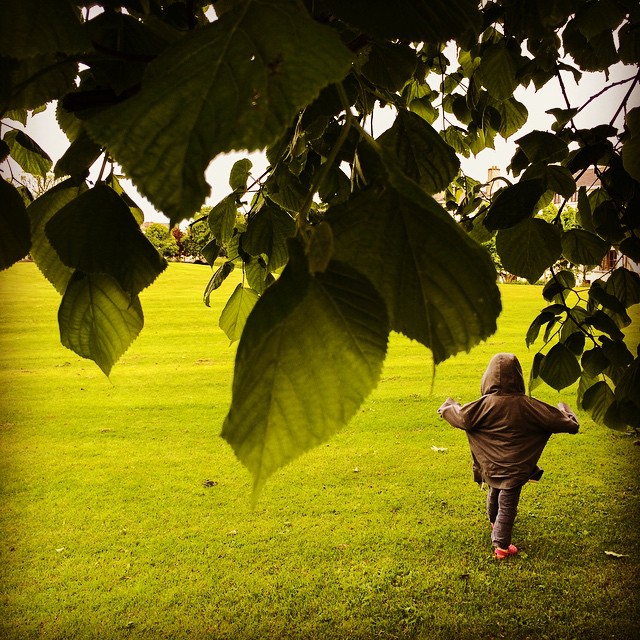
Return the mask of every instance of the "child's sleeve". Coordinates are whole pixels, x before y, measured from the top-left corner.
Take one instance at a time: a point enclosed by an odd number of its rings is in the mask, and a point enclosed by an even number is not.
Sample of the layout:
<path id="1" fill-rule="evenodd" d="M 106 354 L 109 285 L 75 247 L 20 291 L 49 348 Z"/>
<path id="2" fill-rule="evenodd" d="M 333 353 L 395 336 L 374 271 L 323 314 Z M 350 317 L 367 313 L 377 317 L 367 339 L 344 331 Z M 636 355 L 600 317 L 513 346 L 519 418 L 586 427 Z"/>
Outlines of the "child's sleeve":
<path id="1" fill-rule="evenodd" d="M 567 433 L 574 434 L 578 433 L 579 427 L 579 423 L 576 415 L 566 403 L 561 402 L 557 404 L 557 409 L 553 408 L 555 415 L 549 430 L 555 433 Z"/>
<path id="2" fill-rule="evenodd" d="M 459 403 L 449 397 L 445 401 L 437 410 L 441 417 L 443 418 L 453 426 L 465 430 L 469 429 Z"/>

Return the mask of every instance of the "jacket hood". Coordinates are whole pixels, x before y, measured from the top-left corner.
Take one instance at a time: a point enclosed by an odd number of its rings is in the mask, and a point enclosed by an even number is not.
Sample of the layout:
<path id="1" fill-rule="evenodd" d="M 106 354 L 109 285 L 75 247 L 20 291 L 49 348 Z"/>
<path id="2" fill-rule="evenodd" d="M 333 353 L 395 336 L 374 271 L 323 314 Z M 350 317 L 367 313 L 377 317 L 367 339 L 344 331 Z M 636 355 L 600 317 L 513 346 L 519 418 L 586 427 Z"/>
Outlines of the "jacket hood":
<path id="1" fill-rule="evenodd" d="M 494 356 L 489 363 L 481 381 L 481 391 L 482 395 L 493 394 L 524 394 L 525 390 L 524 378 L 520 362 L 514 354 L 506 353 L 499 353 Z"/>

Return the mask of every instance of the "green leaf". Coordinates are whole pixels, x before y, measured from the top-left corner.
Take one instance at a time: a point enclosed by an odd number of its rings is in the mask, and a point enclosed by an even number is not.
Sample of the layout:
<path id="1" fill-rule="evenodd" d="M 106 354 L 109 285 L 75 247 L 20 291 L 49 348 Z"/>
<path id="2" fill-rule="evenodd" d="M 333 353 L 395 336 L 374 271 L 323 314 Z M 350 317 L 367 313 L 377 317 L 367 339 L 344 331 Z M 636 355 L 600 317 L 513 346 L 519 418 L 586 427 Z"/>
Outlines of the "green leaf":
<path id="1" fill-rule="evenodd" d="M 220 253 L 221 247 L 214 238 L 208 242 L 202 249 L 201 253 L 206 262 L 211 266 L 213 266 L 215 261 L 218 257 Z"/>
<path id="2" fill-rule="evenodd" d="M 268 270 L 262 258 L 263 257 L 253 257 L 248 261 L 243 261 L 243 267 L 248 285 L 260 295 L 262 295 L 275 280 L 272 274 Z"/>
<path id="3" fill-rule="evenodd" d="M 46 177 L 47 173 L 52 168 L 52 161 L 48 154 L 31 138 L 22 131 L 12 130 L 6 133 L 3 139 L 8 145 L 11 151 L 11 156 L 22 168 L 25 172 L 35 175 Z"/>
<path id="4" fill-rule="evenodd" d="M 30 224 L 23 199 L 15 187 L 0 177 L 0 270 L 4 270 L 28 254 L 31 246 Z"/>
<path id="5" fill-rule="evenodd" d="M 614 393 L 605 381 L 598 381 L 584 392 L 582 403 L 582 408 L 587 411 L 594 421 L 601 424 L 605 424 L 605 414 L 614 400 Z"/>
<path id="6" fill-rule="evenodd" d="M 6 72 L 6 80 L 0 84 L 0 110 L 35 109 L 51 101 L 62 97 L 69 91 L 74 89 L 79 64 L 72 58 L 60 61 L 55 54 L 48 54 L 26 59 L 19 62 L 12 60 Z M 4 75 L 3 68 L 7 63 L 7 59 L 0 58 L 0 75 Z"/>
<path id="7" fill-rule="evenodd" d="M 640 408 L 640 358 L 636 357 L 632 364 L 626 370 L 616 387 L 615 392 L 616 399 L 620 401 L 629 401 L 635 404 L 636 408 Z"/>
<path id="8" fill-rule="evenodd" d="M 296 216 L 303 206 L 307 198 L 308 190 L 301 182 L 299 178 L 295 175 L 284 165 L 275 169 L 265 184 L 265 191 L 270 200 L 291 213 Z"/>
<path id="9" fill-rule="evenodd" d="M 635 180 L 640 181 L 640 134 L 636 134 L 625 141 L 621 153 L 624 168 Z"/>
<path id="10" fill-rule="evenodd" d="M 555 313 L 542 311 L 534 320 L 527 331 L 525 341 L 528 348 L 535 342 L 539 334 L 541 327 L 555 320 L 556 316 Z"/>
<path id="11" fill-rule="evenodd" d="M 45 232 L 46 225 L 53 216 L 62 208 L 78 196 L 84 189 L 84 183 L 80 186 L 69 179 L 55 186 L 28 205 L 27 212 L 30 218 L 32 241 L 31 255 L 39 269 L 45 277 L 62 296 L 65 290 L 74 270 L 63 263 L 49 241 Z"/>
<path id="12" fill-rule="evenodd" d="M 628 22 L 623 25 L 618 32 L 619 46 L 619 53 L 621 61 L 626 64 L 636 65 L 640 65 L 640 32 L 635 24 Z"/>
<path id="13" fill-rule="evenodd" d="M 530 163 L 543 162 L 549 163 L 560 162 L 568 156 L 568 144 L 556 135 L 545 131 L 532 131 L 532 132 L 515 141 L 526 155 Z"/>
<path id="14" fill-rule="evenodd" d="M 606 357 L 601 347 L 594 347 L 594 348 L 584 352 L 581 359 L 581 364 L 584 370 L 590 377 L 595 378 L 603 372 L 610 364 L 609 360 Z"/>
<path id="15" fill-rule="evenodd" d="M 64 263 L 68 266 L 89 274 L 107 274 L 115 278 L 123 290 L 133 295 L 138 293 L 151 284 L 166 267 L 166 262 L 142 233 L 128 206 L 112 189 L 104 185 L 99 185 L 83 193 L 60 209 L 47 223 L 45 229 L 49 241 Z"/>
<path id="16" fill-rule="evenodd" d="M 595 230 L 593 221 L 591 205 L 587 194 L 586 187 L 583 186 L 578 189 L 578 223 L 587 231 L 592 232 Z"/>
<path id="17" fill-rule="evenodd" d="M 210 306 L 210 297 L 212 292 L 221 286 L 224 281 L 235 268 L 235 264 L 230 261 L 225 261 L 213 275 L 208 284 L 203 295 L 203 299 L 207 307 Z"/>
<path id="18" fill-rule="evenodd" d="M 591 39 L 606 30 L 613 31 L 618 27 L 625 16 L 625 12 L 612 0 L 599 0 L 598 2 L 584 3 L 576 13 L 575 24 L 578 29 L 587 39 Z"/>
<path id="19" fill-rule="evenodd" d="M 454 151 L 431 126 L 419 116 L 408 111 L 400 110 L 392 126 L 378 138 L 378 142 L 397 158 L 401 170 L 409 177 L 419 184 L 428 194 L 435 194 L 445 189 L 457 174 L 461 165 Z"/>
<path id="20" fill-rule="evenodd" d="M 510 50 L 505 45 L 504 40 L 497 44 L 489 46 L 483 53 L 480 65 L 478 70 L 481 76 L 482 82 L 491 96 L 498 100 L 506 100 L 512 97 L 518 83 L 516 76 L 518 68 L 518 57 Z"/>
<path id="21" fill-rule="evenodd" d="M 285 265 L 288 260 L 287 239 L 295 234 L 296 226 L 295 222 L 288 213 L 275 206 L 265 206 L 249 219 L 246 231 L 242 236 L 242 249 L 253 256 L 263 254 L 267 257 L 266 262 L 267 269 L 272 272 Z"/>
<path id="22" fill-rule="evenodd" d="M 597 310 L 596 312 L 587 318 L 586 322 L 597 330 L 607 334 L 616 340 L 622 340 L 624 336 L 612 318 L 601 310 Z"/>
<path id="23" fill-rule="evenodd" d="M 212 234 L 217 241 L 223 245 L 229 242 L 234 233 L 237 211 L 236 198 L 235 194 L 230 194 L 213 207 L 208 216 L 208 223 Z"/>
<path id="24" fill-rule="evenodd" d="M 258 293 L 252 289 L 244 286 L 239 283 L 227 302 L 221 314 L 219 321 L 219 326 L 232 342 L 239 340 L 249 315 L 259 298 Z"/>
<path id="25" fill-rule="evenodd" d="M 549 301 L 562 301 L 567 292 L 575 288 L 576 284 L 575 275 L 572 271 L 564 270 L 555 273 L 551 279 L 546 283 L 543 289 L 543 297 Z"/>
<path id="26" fill-rule="evenodd" d="M 562 340 L 566 347 L 577 357 L 581 356 L 584 350 L 586 342 L 586 337 L 584 333 L 580 331 L 578 331 L 569 335 L 566 339 Z"/>
<path id="27" fill-rule="evenodd" d="M 90 51 L 92 47 L 81 23 L 79 9 L 69 0 L 21 0 L 17 2 L 10 1 L 0 3 L 0 55 L 22 59 L 30 58 L 43 53 L 63 53 L 72 54 Z"/>
<path id="28" fill-rule="evenodd" d="M 600 264 L 610 247 L 609 243 L 603 240 L 598 236 L 582 229 L 571 229 L 563 233 L 561 241 L 562 243 L 562 255 L 574 264 L 589 265 L 595 266 Z"/>
<path id="29" fill-rule="evenodd" d="M 269 475 L 302 453 L 326 440 L 348 422 L 377 383 L 385 356 L 389 329 L 383 301 L 368 281 L 346 265 L 332 262 L 324 273 L 311 277 L 299 245 L 291 242 L 292 259 L 281 277 L 258 301 L 245 326 L 236 356 L 232 404 L 222 430 L 222 435 L 253 474 L 255 494 L 262 487 Z"/>
<path id="30" fill-rule="evenodd" d="M 629 365 L 633 362 L 634 358 L 623 341 L 612 340 L 605 336 L 601 336 L 599 339 L 602 345 L 603 352 L 609 362 L 616 367 L 625 367 Z"/>
<path id="31" fill-rule="evenodd" d="M 566 52 L 573 57 L 576 64 L 584 71 L 601 71 L 607 69 L 619 60 L 615 45 L 612 31 L 605 30 L 588 39 L 581 33 L 575 19 L 568 22 L 562 34 L 563 45 Z"/>
<path id="32" fill-rule="evenodd" d="M 107 10 L 91 18 L 86 25 L 89 36 L 97 51 L 109 53 L 91 60 L 91 73 L 100 86 L 110 87 L 117 96 L 138 86 L 141 81 L 147 62 L 155 57 L 167 44 L 164 38 L 156 34 L 151 26 L 152 20 L 145 22 L 122 11 Z"/>
<path id="33" fill-rule="evenodd" d="M 69 176 L 74 178 L 85 179 L 89 175 L 89 170 L 102 153 L 101 147 L 93 141 L 83 129 L 75 139 L 55 165 L 54 174 L 56 178 L 63 176 Z"/>
<path id="34" fill-rule="evenodd" d="M 604 286 L 606 292 L 621 301 L 625 308 L 628 308 L 635 304 L 640 303 L 640 275 L 625 268 L 620 267 L 614 270 L 606 282 Z"/>
<path id="35" fill-rule="evenodd" d="M 229 180 L 229 184 L 232 190 L 242 192 L 246 191 L 248 177 L 249 177 L 251 169 L 253 165 L 249 159 L 245 158 L 235 162 L 231 170 Z"/>
<path id="36" fill-rule="evenodd" d="M 531 218 L 521 222 L 515 227 L 498 231 L 496 238 L 496 249 L 503 265 L 509 272 L 515 275 L 526 278 L 529 282 L 534 283 L 541 277 L 545 270 L 554 264 L 561 254 L 561 244 L 558 230 L 554 226 L 539 218 Z"/>
<path id="37" fill-rule="evenodd" d="M 355 193 L 347 203 L 330 208 L 326 217 L 333 229 L 336 259 L 349 263 L 369 278 L 384 298 L 390 315 L 392 328 L 420 342 L 432 350 L 435 362 L 440 362 L 460 351 L 467 350 L 494 332 L 500 308 L 495 269 L 486 251 L 467 236 L 435 201 L 402 175 L 397 175 L 392 185 L 379 182 L 367 190 Z"/>
<path id="38" fill-rule="evenodd" d="M 237 149 L 257 150 L 269 145 L 287 128 L 300 109 L 312 101 L 327 84 L 340 81 L 349 69 L 351 55 L 333 30 L 312 20 L 295 0 L 247 0 L 225 13 L 216 21 L 186 34 L 150 64 L 138 94 L 86 121 L 90 133 L 113 154 L 142 193 L 174 223 L 193 215 L 210 191 L 203 175 L 211 159 L 220 153 Z M 162 170 L 158 172 L 158 158 L 162 163 Z"/>
<path id="39" fill-rule="evenodd" d="M 538 351 L 534 356 L 531 370 L 529 378 L 529 395 L 531 395 L 535 389 L 537 387 L 541 384 L 541 380 L 539 376 L 539 372 L 541 364 L 544 359 L 544 355 Z"/>
<path id="40" fill-rule="evenodd" d="M 601 305 L 606 309 L 613 311 L 616 314 L 620 316 L 626 316 L 625 326 L 631 322 L 626 313 L 626 308 L 622 301 L 615 296 L 607 292 L 606 283 L 603 284 L 601 280 L 597 280 L 592 283 L 589 289 L 589 297 L 591 301 Z"/>
<path id="41" fill-rule="evenodd" d="M 530 217 L 535 213 L 534 208 L 547 188 L 542 180 L 522 180 L 518 183 L 507 187 L 499 191 L 489 209 L 484 223 L 487 228 L 492 231 L 513 227 L 522 221 Z"/>
<path id="42" fill-rule="evenodd" d="M 636 236 L 632 236 L 624 239 L 620 244 L 619 248 L 621 253 L 626 256 L 630 258 L 636 264 L 640 264 L 640 241 Z"/>
<path id="43" fill-rule="evenodd" d="M 550 189 L 566 198 L 570 198 L 576 192 L 576 182 L 571 173 L 564 167 L 556 165 L 546 165 L 545 175 L 548 189 Z"/>
<path id="44" fill-rule="evenodd" d="M 557 343 L 545 356 L 540 367 L 540 377 L 550 386 L 558 391 L 569 386 L 579 378 L 581 373 L 581 369 L 575 355 L 563 343 Z"/>
<path id="45" fill-rule="evenodd" d="M 340 0 L 324 0 L 332 14 L 336 15 L 349 25 L 381 38 L 394 40 L 398 39 L 413 42 L 445 43 L 451 39 L 461 37 L 469 32 L 476 33 L 481 29 L 481 15 L 475 0 L 399 0 L 392 5 L 383 0 L 351 0 L 347 2 Z"/>
<path id="46" fill-rule="evenodd" d="M 82 357 L 93 360 L 108 377 L 114 365 L 139 334 L 144 324 L 143 314 L 139 299 L 122 290 L 115 279 L 105 274 L 86 274 L 76 271 L 69 282 L 62 300 L 58 313 L 61 341 L 63 345 Z"/>
<path id="47" fill-rule="evenodd" d="M 522 128 L 528 119 L 528 111 L 524 104 L 512 97 L 507 100 L 501 101 L 495 105 L 501 117 L 501 123 L 498 132 L 504 139 L 508 138 Z"/>
<path id="48" fill-rule="evenodd" d="M 393 92 L 401 90 L 414 71 L 418 60 L 416 50 L 405 44 L 384 42 L 377 43 L 373 42 L 367 60 L 362 69 L 363 75 L 374 84 Z"/>
<path id="49" fill-rule="evenodd" d="M 106 184 L 114 190 L 116 194 L 118 194 L 129 208 L 132 215 L 138 224 L 138 225 L 142 225 L 144 221 L 144 214 L 142 210 L 124 190 L 117 177 L 113 172 L 107 177 Z"/>

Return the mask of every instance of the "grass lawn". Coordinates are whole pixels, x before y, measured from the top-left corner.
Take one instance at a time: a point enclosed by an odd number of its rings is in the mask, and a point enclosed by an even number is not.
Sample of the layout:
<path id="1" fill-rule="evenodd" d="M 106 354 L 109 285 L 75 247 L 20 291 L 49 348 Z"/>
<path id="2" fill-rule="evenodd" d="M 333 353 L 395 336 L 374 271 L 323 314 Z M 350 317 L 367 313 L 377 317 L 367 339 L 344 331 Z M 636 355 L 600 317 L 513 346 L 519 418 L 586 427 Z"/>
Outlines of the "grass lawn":
<path id="1" fill-rule="evenodd" d="M 640 639 L 639 465 L 640 451 L 630 438 L 597 426 L 582 414 L 580 434 L 553 436 L 542 458 L 543 482 L 525 487 L 513 538 L 522 555 L 499 564 L 492 560 L 483 493 L 473 484 L 466 436 L 440 420 L 435 411 L 447 394 L 468 402 L 479 395 L 479 379 L 491 355 L 500 350 L 517 352 L 527 375 L 534 355 L 523 346 L 526 327 L 542 306 L 539 287 L 505 285 L 498 333 L 484 344 L 441 365 L 432 381 L 429 351 L 394 334 L 381 382 L 349 425 L 331 441 L 281 470 L 268 482 L 254 510 L 250 504 L 251 478 L 218 435 L 229 403 L 235 349 L 217 326 L 220 309 L 237 281 L 233 273 L 207 309 L 200 300 L 210 272 L 205 266 L 172 264 L 156 284 L 142 294 L 146 329 L 106 379 L 94 364 L 80 359 L 59 344 L 56 322 L 58 295 L 30 263 L 21 263 L 0 274 L 0 637 L 8 639 L 130 638 L 135 639 L 381 638 Z M 574 405 L 574 394 L 541 389 L 537 397 L 554 403 L 562 399 Z"/>

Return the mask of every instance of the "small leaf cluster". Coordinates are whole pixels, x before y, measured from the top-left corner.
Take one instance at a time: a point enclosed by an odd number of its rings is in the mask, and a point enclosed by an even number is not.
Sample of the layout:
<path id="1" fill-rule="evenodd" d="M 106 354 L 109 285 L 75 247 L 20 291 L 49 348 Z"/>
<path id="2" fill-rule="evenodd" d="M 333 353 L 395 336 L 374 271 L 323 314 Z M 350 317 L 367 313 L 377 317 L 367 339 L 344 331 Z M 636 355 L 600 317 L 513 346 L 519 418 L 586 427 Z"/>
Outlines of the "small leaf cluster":
<path id="1" fill-rule="evenodd" d="M 128 0 L 91 2 L 25 0 L 0 5 L 0 71 L 4 78 L 0 107 L 7 128 L 0 151 L 28 171 L 41 175 L 52 168 L 46 152 L 10 122 L 26 122 L 28 113 L 56 100 L 58 120 L 71 145 L 53 170 L 68 179 L 25 207 L 19 189 L 2 181 L 2 267 L 29 253 L 63 295 L 60 316 L 62 342 L 108 371 L 142 325 L 137 294 L 160 274 L 165 264 L 137 228 L 139 211 L 118 183 L 113 164 L 174 224 L 193 218 L 210 193 L 204 173 L 214 157 L 233 150 L 265 150 L 270 165 L 265 174 L 253 177 L 248 159 L 234 164 L 229 180 L 230 192 L 196 223 L 207 223 L 212 238 L 200 252 L 215 269 L 204 293 L 205 303 L 234 268 L 244 276 L 225 307 L 219 323 L 231 340 L 239 339 L 232 396 L 222 433 L 253 474 L 257 490 L 278 467 L 329 437 L 350 419 L 379 379 L 390 330 L 400 332 L 430 348 L 436 364 L 492 335 L 501 308 L 494 264 L 481 243 L 493 242 L 504 270 L 533 282 L 554 268 L 545 296 L 551 303 L 533 323 L 525 340 L 531 345 L 544 325 L 547 354 L 537 354 L 533 377 L 559 389 L 581 379 L 580 401 L 595 419 L 618 428 L 638 425 L 637 355 L 623 345 L 626 310 L 638 297 L 637 273 L 616 267 L 605 284 L 593 282 L 586 295 L 553 266 L 561 259 L 575 265 L 597 265 L 610 250 L 637 262 L 640 253 L 638 231 L 640 110 L 627 108 L 638 81 L 640 11 L 632 0 L 445 0 L 350 0 L 218 0 L 210 6 L 201 0 Z M 460 156 L 474 155 L 521 130 L 528 120 L 528 107 L 515 96 L 521 86 L 538 88 L 557 81 L 565 104 L 549 105 L 554 127 L 519 136 L 507 177 L 487 183 L 460 172 Z M 586 130 L 574 125 L 578 113 L 618 83 L 611 83 L 584 105 L 569 105 L 564 78 L 579 82 L 584 71 L 605 71 L 619 63 L 634 66 L 624 100 L 599 126 Z M 378 137 L 371 132 L 380 106 L 396 113 L 392 126 Z M 564 228 L 562 210 L 578 192 L 578 225 Z M 589 169 L 597 173 L 597 189 L 578 189 L 577 182 Z M 552 221 L 537 214 L 555 198 L 565 199 Z M 103 168 L 96 184 L 87 184 L 89 169 L 102 158 Z"/>

